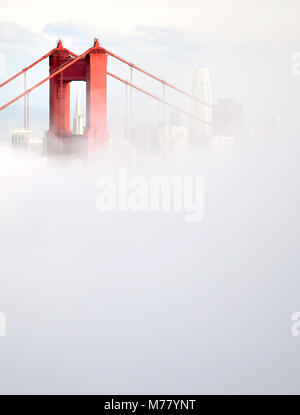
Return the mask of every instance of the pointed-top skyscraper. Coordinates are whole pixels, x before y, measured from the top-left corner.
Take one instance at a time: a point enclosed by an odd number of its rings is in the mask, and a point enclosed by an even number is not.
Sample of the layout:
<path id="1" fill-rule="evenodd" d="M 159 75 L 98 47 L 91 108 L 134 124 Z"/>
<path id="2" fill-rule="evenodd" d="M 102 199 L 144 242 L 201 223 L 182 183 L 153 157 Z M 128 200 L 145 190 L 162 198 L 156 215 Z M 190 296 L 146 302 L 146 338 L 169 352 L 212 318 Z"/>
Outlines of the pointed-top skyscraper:
<path id="1" fill-rule="evenodd" d="M 79 92 L 77 96 L 75 112 L 73 122 L 73 134 L 76 135 L 82 135 L 84 134 L 83 115 L 81 110 L 80 97 Z"/>

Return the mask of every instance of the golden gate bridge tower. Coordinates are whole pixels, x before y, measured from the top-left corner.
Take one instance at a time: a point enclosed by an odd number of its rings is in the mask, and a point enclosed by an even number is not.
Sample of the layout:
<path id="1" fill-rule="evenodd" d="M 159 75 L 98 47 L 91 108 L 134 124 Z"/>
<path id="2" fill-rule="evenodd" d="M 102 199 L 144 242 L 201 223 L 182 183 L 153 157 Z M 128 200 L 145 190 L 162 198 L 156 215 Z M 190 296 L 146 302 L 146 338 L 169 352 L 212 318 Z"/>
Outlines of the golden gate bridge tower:
<path id="1" fill-rule="evenodd" d="M 82 58 L 74 61 L 74 55 L 64 48 L 61 41 L 59 41 L 57 47 L 50 56 L 49 63 L 50 74 L 51 74 L 71 63 L 64 71 L 60 71 L 57 76 L 50 79 L 49 104 L 49 129 L 48 133 L 49 143 L 51 143 L 51 137 L 60 137 L 74 140 L 79 138 L 72 137 L 70 126 L 70 83 L 73 81 L 82 81 L 86 82 L 86 127 L 85 136 L 88 141 L 88 146 L 90 150 L 99 147 L 104 148 L 107 144 L 108 139 L 107 122 L 107 81 L 106 77 L 107 67 L 107 56 L 104 49 L 100 47 L 98 40 L 96 38 L 93 48 Z"/>
<path id="2" fill-rule="evenodd" d="M 93 46 L 81 54 L 77 55 L 64 47 L 60 39 L 56 47 L 45 55 L 1 84 L 0 89 L 22 74 L 26 75 L 27 71 L 45 59 L 49 57 L 49 75 L 45 78 L 10 101 L 0 107 L 0 111 L 27 95 L 44 83 L 49 81 L 49 127 L 47 134 L 48 151 L 56 153 L 67 153 L 74 150 L 80 143 L 80 148 L 84 147 L 89 152 L 98 149 L 105 151 L 108 146 L 107 115 L 107 75 L 124 84 L 126 88 L 125 116 L 128 117 L 127 104 L 127 87 L 134 89 L 164 105 L 172 108 L 202 123 L 208 124 L 208 122 L 187 111 L 172 104 L 165 99 L 165 88 L 168 87 L 193 100 L 210 107 L 210 103 L 203 102 L 198 98 L 135 65 L 100 46 L 98 39 L 95 39 Z M 74 81 L 84 81 L 86 85 L 86 128 L 83 136 L 73 135 L 70 128 L 70 84 Z M 162 98 L 132 83 L 132 74 L 133 68 L 160 83 L 162 87 Z M 109 55 L 130 67 L 130 82 L 118 76 L 107 71 L 107 59 Z M 130 106 L 132 111 L 132 101 Z"/>

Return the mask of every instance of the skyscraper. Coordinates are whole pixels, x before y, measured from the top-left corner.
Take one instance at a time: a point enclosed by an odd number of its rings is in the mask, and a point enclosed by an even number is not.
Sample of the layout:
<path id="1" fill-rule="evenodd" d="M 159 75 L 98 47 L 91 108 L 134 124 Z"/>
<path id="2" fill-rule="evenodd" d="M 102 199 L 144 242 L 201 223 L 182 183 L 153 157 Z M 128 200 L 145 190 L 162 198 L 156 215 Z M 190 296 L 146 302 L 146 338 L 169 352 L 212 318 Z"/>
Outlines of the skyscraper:
<path id="1" fill-rule="evenodd" d="M 24 152 L 33 153 L 39 156 L 46 156 L 46 141 L 43 139 L 33 138 L 31 130 L 20 129 L 18 130 L 11 130 L 11 143 L 13 151 L 18 152 L 22 151 Z"/>
<path id="2" fill-rule="evenodd" d="M 30 130 L 20 129 L 18 130 L 12 130 L 11 133 L 11 139 L 12 149 L 15 151 L 27 151 L 29 142 L 32 138 L 32 131 Z"/>
<path id="3" fill-rule="evenodd" d="M 192 94 L 205 103 L 209 104 L 209 106 L 201 103 L 194 100 L 192 102 L 192 113 L 199 118 L 208 123 L 212 123 L 212 92 L 210 76 L 209 72 L 207 68 L 198 68 L 195 70 L 192 90 Z M 211 126 L 205 123 L 202 123 L 196 120 L 192 120 L 191 125 L 191 135 L 193 140 L 205 137 L 211 135 Z"/>
<path id="4" fill-rule="evenodd" d="M 235 99 L 221 99 L 213 106 L 214 134 L 221 136 L 220 135 L 231 137 L 235 136 L 238 130 L 242 126 L 243 113 L 243 109 L 242 105 L 237 103 Z"/>
<path id="5" fill-rule="evenodd" d="M 77 96 L 75 112 L 73 122 L 73 134 L 78 135 L 82 135 L 84 134 L 83 115 L 81 110 L 80 97 L 79 92 Z"/>
<path id="6" fill-rule="evenodd" d="M 232 155 L 234 151 L 235 142 L 242 125 L 243 113 L 243 109 L 242 105 L 238 104 L 235 99 L 219 99 L 217 104 L 213 105 L 213 132 L 214 136 L 213 141 L 213 150 L 215 155 L 225 156 Z"/>

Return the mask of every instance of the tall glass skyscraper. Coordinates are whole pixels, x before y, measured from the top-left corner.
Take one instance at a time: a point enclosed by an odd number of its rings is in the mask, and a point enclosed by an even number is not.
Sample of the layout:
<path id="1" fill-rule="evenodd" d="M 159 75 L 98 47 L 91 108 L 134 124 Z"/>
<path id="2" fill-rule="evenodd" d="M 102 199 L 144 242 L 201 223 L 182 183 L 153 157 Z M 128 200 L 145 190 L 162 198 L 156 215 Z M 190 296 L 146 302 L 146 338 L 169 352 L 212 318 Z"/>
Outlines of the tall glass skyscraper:
<path id="1" fill-rule="evenodd" d="M 209 104 L 209 106 L 203 104 L 194 100 L 192 102 L 192 113 L 199 118 L 206 122 L 211 124 L 212 120 L 212 94 L 211 81 L 209 72 L 207 68 L 198 68 L 195 70 L 192 90 L 192 94 L 198 98 L 205 103 Z M 191 134 L 193 139 L 202 138 L 211 135 L 212 131 L 211 125 L 205 124 L 207 123 L 202 123 L 196 120 L 192 120 L 191 127 Z"/>

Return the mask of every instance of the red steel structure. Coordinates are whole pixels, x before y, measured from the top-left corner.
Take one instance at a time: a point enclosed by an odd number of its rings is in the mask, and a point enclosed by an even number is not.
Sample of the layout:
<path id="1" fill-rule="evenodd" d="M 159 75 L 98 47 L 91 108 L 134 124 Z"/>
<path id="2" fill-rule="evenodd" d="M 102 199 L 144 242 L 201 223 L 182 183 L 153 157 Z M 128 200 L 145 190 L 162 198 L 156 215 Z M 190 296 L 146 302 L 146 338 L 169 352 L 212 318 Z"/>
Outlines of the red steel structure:
<path id="1" fill-rule="evenodd" d="M 107 119 L 107 75 L 168 106 L 202 122 L 207 123 L 196 116 L 175 106 L 164 99 L 157 96 L 107 71 L 107 55 L 111 56 L 128 65 L 132 69 L 137 70 L 159 82 L 165 87 L 169 87 L 184 95 L 205 105 L 209 105 L 196 97 L 186 92 L 116 55 L 100 46 L 98 39 L 95 39 L 92 47 L 80 55 L 75 54 L 64 47 L 61 40 L 57 42 L 57 47 L 0 85 L 1 88 L 45 59 L 49 57 L 49 76 L 4 105 L 0 107 L 0 111 L 22 98 L 47 81 L 50 80 L 49 97 L 49 120 L 48 143 L 58 137 L 60 144 L 67 145 L 79 137 L 73 137 L 70 127 L 70 82 L 75 81 L 86 81 L 86 128 L 84 137 L 88 143 L 88 149 L 105 148 L 108 142 Z"/>
<path id="2" fill-rule="evenodd" d="M 49 136 L 66 137 L 72 135 L 70 128 L 70 82 L 75 81 L 86 81 L 86 134 L 90 149 L 100 146 L 105 146 L 108 140 L 107 121 L 107 56 L 104 49 L 100 46 L 98 40 L 95 40 L 93 47 L 79 57 L 73 58 L 67 49 L 64 49 L 61 41 L 59 41 L 56 49 L 51 55 L 49 60 L 50 64 L 50 75 L 59 70 L 58 75 L 50 78 L 49 111 Z"/>

